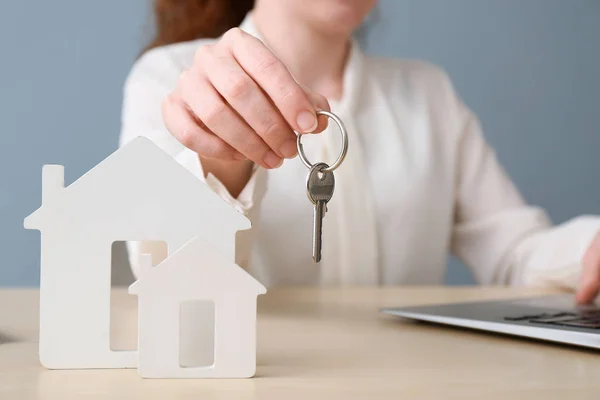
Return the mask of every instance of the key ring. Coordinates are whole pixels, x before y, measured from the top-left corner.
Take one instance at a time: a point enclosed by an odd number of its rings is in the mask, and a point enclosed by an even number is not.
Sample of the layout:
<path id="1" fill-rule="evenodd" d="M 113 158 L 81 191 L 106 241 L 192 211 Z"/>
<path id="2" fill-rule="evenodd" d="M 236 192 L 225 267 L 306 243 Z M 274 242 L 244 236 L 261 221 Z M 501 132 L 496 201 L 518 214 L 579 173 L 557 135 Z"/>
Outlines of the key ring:
<path id="1" fill-rule="evenodd" d="M 342 136 L 342 148 L 340 153 L 336 161 L 330 166 L 321 170 L 324 172 L 331 172 L 338 168 L 344 160 L 346 156 L 348 148 L 348 136 L 347 131 L 340 118 L 336 115 L 328 111 L 321 110 L 316 112 L 317 116 L 324 115 L 330 118 L 339 126 L 340 132 Z M 311 169 L 313 165 L 307 158 L 304 152 L 303 146 L 301 142 L 301 138 L 303 134 L 297 133 L 297 146 L 298 154 L 303 163 L 307 168 Z"/>

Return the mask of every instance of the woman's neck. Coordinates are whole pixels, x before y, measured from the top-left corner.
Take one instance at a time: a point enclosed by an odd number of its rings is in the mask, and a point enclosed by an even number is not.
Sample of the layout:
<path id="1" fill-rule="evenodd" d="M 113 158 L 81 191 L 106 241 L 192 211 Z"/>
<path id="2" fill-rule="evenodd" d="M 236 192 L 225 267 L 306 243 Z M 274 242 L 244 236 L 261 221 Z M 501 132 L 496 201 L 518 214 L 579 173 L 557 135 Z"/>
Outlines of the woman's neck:
<path id="1" fill-rule="evenodd" d="M 343 73 L 350 46 L 350 35 L 338 34 L 328 34 L 322 31 L 318 31 L 300 21 L 294 20 L 293 16 L 286 14 L 284 7 L 260 7 L 260 1 L 252 14 L 253 22 L 268 46 L 286 66 L 297 81 L 302 84 L 332 100 L 340 100 L 343 90 Z"/>

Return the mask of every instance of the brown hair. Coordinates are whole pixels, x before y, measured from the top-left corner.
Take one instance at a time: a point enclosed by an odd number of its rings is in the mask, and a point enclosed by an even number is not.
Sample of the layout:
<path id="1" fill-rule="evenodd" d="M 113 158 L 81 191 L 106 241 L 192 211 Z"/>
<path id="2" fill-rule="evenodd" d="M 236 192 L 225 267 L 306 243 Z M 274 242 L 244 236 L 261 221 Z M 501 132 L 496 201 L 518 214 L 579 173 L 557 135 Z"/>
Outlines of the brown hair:
<path id="1" fill-rule="evenodd" d="M 155 47 L 202 38 L 213 38 L 218 37 L 230 29 L 239 25 L 247 13 L 254 7 L 254 0 L 154 0 L 155 35 L 153 39 L 143 51 L 146 51 Z"/>

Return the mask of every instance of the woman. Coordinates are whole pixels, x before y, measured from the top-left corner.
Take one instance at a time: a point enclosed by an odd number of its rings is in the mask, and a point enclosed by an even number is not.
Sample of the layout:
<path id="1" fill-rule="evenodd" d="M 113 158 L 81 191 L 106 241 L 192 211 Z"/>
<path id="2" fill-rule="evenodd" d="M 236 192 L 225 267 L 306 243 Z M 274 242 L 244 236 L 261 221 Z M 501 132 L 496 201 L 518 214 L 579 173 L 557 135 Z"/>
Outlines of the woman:
<path id="1" fill-rule="evenodd" d="M 441 284 L 449 249 L 470 266 L 478 282 L 485 284 L 551 284 L 578 290 L 578 301 L 591 301 L 600 290 L 600 218 L 581 217 L 554 228 L 543 210 L 526 205 L 484 140 L 477 118 L 461 101 L 443 70 L 423 62 L 367 57 L 350 37 L 375 5 L 376 0 L 319 1 L 315 0 L 181 1 L 158 0 L 156 6 L 158 33 L 150 49 L 137 62 L 126 82 L 121 143 L 145 134 L 252 220 L 253 229 L 238 236 L 238 262 L 266 284 Z M 311 263 L 312 207 L 305 193 L 306 168 L 296 157 L 296 132 L 321 134 L 303 136 L 309 159 L 331 163 L 339 151 L 338 127 L 314 113 L 318 109 L 331 110 L 341 118 L 349 132 L 350 149 L 346 160 L 335 172 L 336 188 L 324 221 L 322 263 Z M 130 247 L 132 254 L 142 251 L 165 257 L 152 242 Z"/>

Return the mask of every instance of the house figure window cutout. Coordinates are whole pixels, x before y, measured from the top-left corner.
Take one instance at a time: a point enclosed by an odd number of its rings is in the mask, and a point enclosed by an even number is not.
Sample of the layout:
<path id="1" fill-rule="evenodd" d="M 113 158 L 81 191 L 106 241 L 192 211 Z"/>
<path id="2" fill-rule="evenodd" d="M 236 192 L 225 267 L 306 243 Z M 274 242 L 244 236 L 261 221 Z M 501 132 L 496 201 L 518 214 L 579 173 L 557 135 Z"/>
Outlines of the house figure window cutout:
<path id="1" fill-rule="evenodd" d="M 235 264 L 235 236 L 238 231 L 250 229 L 250 221 L 191 172 L 145 137 L 137 137 L 116 151 L 69 186 L 64 187 L 64 167 L 59 165 L 44 165 L 42 172 L 42 205 L 24 220 L 24 227 L 41 231 L 40 324 L 39 354 L 42 365 L 49 369 L 134 368 L 138 366 L 138 358 L 149 357 L 142 351 L 111 351 L 110 343 L 111 244 L 116 241 L 165 241 L 171 253 L 157 268 L 156 274 L 165 274 L 166 266 L 173 270 L 174 280 L 179 275 L 174 271 L 188 271 L 192 263 L 180 266 L 170 257 L 178 254 L 177 260 L 186 260 L 185 254 L 193 253 L 202 248 L 203 254 L 196 254 L 193 266 L 204 271 L 203 279 L 218 278 L 224 293 L 234 292 L 245 278 L 245 295 L 253 284 L 255 295 L 265 292 L 263 285 L 247 283 L 252 277 L 240 278 L 246 272 Z M 140 282 L 140 306 L 147 312 L 162 313 L 167 306 L 145 300 L 153 295 L 160 298 L 179 295 L 161 282 L 152 282 L 152 275 L 146 272 L 146 283 Z M 204 269 L 213 265 L 226 267 L 233 282 L 227 282 L 217 274 L 208 274 Z M 189 283 L 196 285 L 196 296 L 204 297 L 203 290 L 217 285 L 209 282 L 195 282 L 191 276 Z M 216 327 L 223 326 L 218 312 L 229 303 L 220 297 L 215 305 Z M 220 344 L 221 336 L 214 336 L 215 356 L 227 353 Z M 256 313 L 249 315 L 246 308 L 239 308 L 240 318 L 256 320 Z M 235 331 L 243 343 L 247 334 L 254 340 L 255 332 Z M 216 371 L 226 371 L 215 357 L 212 376 L 217 376 Z M 191 370 L 208 377 L 206 370 L 190 368 L 186 375 L 191 376 Z M 198 319 L 192 326 L 205 320 L 200 312 L 193 316 Z M 186 149 L 177 156 L 196 156 Z M 180 311 L 175 309 L 171 318 L 178 318 Z M 243 368 L 233 370 L 250 371 L 245 363 Z M 240 304 L 235 296 L 228 300 Z M 222 318 L 232 310 L 223 312 Z M 222 335 L 222 329 L 214 334 Z M 239 274 L 232 272 L 237 267 Z M 246 351 L 255 351 L 255 346 Z"/>

